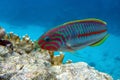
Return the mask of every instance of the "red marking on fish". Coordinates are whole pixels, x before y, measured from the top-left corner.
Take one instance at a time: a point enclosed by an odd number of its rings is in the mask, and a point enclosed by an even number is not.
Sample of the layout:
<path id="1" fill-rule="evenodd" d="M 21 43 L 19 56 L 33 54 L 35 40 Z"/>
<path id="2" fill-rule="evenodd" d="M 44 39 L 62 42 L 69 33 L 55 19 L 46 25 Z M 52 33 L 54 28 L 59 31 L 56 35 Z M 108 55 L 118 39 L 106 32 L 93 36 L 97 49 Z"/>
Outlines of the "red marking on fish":
<path id="1" fill-rule="evenodd" d="M 87 19 L 83 20 L 79 20 L 68 22 L 58 26 L 59 27 L 56 27 L 50 30 L 43 35 L 42 36 L 39 40 L 38 43 L 39 44 L 41 48 L 49 50 L 53 50 L 53 48 L 56 52 L 56 50 L 65 51 L 72 49 L 76 50 L 76 47 L 78 47 L 77 49 L 81 48 L 81 47 L 87 46 L 91 44 L 95 43 L 103 38 L 107 35 L 107 31 L 106 22 L 102 21 L 103 20 L 93 19 Z M 71 45 L 69 46 L 65 45 L 68 44 L 67 43 Z M 47 38 L 49 39 L 46 39 Z M 82 46 L 81 45 L 82 43 Z"/>
<path id="2" fill-rule="evenodd" d="M 92 32 L 90 33 L 80 34 L 79 33 L 78 38 L 82 36 L 89 36 L 95 34 L 99 34 L 105 32 L 106 32 L 106 30 L 102 30 L 100 31 Z"/>

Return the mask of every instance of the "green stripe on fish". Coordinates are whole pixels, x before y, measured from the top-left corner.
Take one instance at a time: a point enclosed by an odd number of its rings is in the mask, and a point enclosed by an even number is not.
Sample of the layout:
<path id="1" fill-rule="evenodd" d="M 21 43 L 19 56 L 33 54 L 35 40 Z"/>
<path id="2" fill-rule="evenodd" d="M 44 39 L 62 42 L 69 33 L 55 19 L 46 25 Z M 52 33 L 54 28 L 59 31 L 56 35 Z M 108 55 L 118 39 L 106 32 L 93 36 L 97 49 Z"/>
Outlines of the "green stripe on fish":
<path id="1" fill-rule="evenodd" d="M 90 45 L 90 46 L 95 47 L 93 46 L 98 46 L 105 42 L 105 41 L 109 36 L 109 34 L 107 34 L 104 38 L 99 41 L 95 43 Z"/>

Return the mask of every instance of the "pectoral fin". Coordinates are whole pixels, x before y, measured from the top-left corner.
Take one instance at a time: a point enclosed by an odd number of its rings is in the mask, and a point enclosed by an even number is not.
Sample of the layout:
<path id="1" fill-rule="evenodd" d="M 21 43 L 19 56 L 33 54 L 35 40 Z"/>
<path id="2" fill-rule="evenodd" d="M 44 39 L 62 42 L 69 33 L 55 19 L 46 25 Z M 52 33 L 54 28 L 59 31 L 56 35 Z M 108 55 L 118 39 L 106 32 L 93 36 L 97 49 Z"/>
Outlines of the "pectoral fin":
<path id="1" fill-rule="evenodd" d="M 107 34 L 104 38 L 99 41 L 95 43 L 90 45 L 91 46 L 93 46 L 91 47 L 102 45 L 100 44 L 104 43 L 104 41 L 108 38 L 109 34 Z"/>
<path id="2" fill-rule="evenodd" d="M 67 49 L 71 52 L 74 52 L 74 50 L 71 46 L 71 44 L 67 43 L 66 44 Z"/>

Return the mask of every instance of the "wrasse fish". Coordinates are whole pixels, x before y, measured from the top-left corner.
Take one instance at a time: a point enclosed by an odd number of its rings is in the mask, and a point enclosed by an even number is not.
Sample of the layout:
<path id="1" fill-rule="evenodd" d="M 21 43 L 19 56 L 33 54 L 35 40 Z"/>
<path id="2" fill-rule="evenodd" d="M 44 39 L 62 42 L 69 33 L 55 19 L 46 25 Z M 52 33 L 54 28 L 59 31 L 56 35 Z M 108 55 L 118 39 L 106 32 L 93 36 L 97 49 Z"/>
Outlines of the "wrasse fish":
<path id="1" fill-rule="evenodd" d="M 39 40 L 38 39 L 38 43 L 40 47 L 40 48 L 52 51 L 71 51 L 78 50 L 85 47 L 90 46 L 95 46 L 99 45 L 105 41 L 108 36 L 107 29 L 106 24 L 107 26 L 106 22 L 103 21 L 98 19 L 92 18 L 88 19 L 80 20 L 77 20 L 65 23 L 54 28 L 50 30 L 41 36 Z"/>

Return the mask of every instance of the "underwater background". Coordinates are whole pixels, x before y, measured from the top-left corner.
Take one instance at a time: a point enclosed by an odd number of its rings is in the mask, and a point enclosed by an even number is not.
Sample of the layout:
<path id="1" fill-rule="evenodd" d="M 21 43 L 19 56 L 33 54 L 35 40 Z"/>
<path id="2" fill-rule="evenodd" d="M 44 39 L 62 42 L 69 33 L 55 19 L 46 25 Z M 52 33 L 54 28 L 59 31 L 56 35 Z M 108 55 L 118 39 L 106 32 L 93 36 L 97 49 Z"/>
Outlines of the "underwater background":
<path id="1" fill-rule="evenodd" d="M 96 47 L 87 47 L 85 48 L 74 52 L 75 54 L 76 55 L 69 53 L 71 52 L 67 52 L 63 53 L 65 54 L 64 62 L 69 59 L 70 59 L 74 62 L 82 62 L 82 61 L 86 62 L 90 65 L 96 68 L 97 70 L 108 73 L 109 74 L 114 78 L 114 80 L 120 79 L 120 0 L 0 0 L 0 27 L 1 25 L 4 29 L 5 27 L 6 32 L 11 32 L 11 31 L 18 35 L 22 37 L 23 35 L 28 34 L 33 41 L 38 39 L 43 33 L 56 26 L 72 20 L 84 19 L 89 18 L 97 18 L 106 21 L 108 25 L 108 31 L 110 35 L 108 39 L 101 45 Z M 55 53 L 58 54 L 58 52 Z"/>

